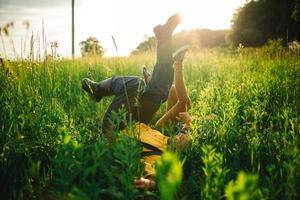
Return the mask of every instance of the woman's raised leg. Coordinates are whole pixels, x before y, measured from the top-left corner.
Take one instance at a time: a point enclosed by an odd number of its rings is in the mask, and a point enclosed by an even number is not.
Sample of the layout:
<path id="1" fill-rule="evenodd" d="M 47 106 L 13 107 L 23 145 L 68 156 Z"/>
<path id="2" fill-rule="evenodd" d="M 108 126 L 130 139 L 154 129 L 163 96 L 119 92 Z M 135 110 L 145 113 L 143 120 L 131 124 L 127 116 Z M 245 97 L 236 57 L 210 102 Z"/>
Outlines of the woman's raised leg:
<path id="1" fill-rule="evenodd" d="M 170 122 L 176 122 L 180 112 L 186 112 L 190 105 L 190 100 L 188 96 L 183 77 L 183 69 L 182 60 L 180 61 L 181 60 L 174 62 L 174 71 L 175 83 L 175 87 L 177 95 L 178 100 L 176 104 L 171 108 L 157 121 L 156 126 L 158 127 L 166 124 Z"/>

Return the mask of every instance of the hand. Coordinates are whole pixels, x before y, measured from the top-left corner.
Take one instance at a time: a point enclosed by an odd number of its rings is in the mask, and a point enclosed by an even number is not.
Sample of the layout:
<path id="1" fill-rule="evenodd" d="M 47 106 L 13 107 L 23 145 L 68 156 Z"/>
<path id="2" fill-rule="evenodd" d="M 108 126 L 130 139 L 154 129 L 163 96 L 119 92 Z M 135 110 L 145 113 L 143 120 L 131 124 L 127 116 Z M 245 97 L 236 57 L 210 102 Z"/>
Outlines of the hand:
<path id="1" fill-rule="evenodd" d="M 185 124 L 185 128 L 189 129 L 191 121 L 192 121 L 192 119 L 188 112 L 180 112 L 179 115 L 179 117 L 177 117 L 177 120 L 183 120 Z"/>
<path id="2" fill-rule="evenodd" d="M 156 182 L 154 180 L 143 178 L 139 178 L 141 179 L 134 180 L 134 185 L 136 188 L 143 189 L 154 189 L 156 185 Z"/>
<path id="3" fill-rule="evenodd" d="M 176 148 L 177 150 L 181 150 L 185 145 L 187 142 L 188 140 L 189 142 L 189 138 L 186 134 L 180 133 L 176 135 L 176 142 L 177 140 L 176 144 Z"/>

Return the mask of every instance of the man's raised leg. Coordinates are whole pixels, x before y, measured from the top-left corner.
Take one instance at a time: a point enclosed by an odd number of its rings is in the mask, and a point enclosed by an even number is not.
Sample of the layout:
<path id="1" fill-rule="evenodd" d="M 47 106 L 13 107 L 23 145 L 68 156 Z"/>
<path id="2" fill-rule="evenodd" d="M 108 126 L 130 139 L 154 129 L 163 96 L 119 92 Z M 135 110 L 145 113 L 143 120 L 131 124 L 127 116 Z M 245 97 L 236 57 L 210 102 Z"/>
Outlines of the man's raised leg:
<path id="1" fill-rule="evenodd" d="M 173 81 L 173 70 L 172 41 L 172 35 L 174 30 L 181 21 L 180 14 L 175 14 L 169 18 L 165 24 L 156 26 L 153 30 L 157 41 L 157 53 L 156 64 L 155 64 L 151 79 L 147 85 L 140 98 L 139 97 L 140 105 L 136 111 L 133 116 L 135 120 L 145 123 L 149 123 L 155 113 L 159 108 L 161 104 L 167 100 L 169 91 Z"/>
<path id="2" fill-rule="evenodd" d="M 173 32 L 177 26 L 181 21 L 180 14 L 176 14 L 171 16 L 165 24 L 156 26 L 153 30 L 154 31 L 157 42 L 156 64 L 155 64 L 151 79 L 146 89 L 146 92 L 150 90 L 151 93 L 157 93 L 162 95 L 162 99 L 157 99 L 157 101 L 164 101 L 167 99 L 168 93 L 173 81 L 173 70 L 172 41 L 172 36 Z"/>

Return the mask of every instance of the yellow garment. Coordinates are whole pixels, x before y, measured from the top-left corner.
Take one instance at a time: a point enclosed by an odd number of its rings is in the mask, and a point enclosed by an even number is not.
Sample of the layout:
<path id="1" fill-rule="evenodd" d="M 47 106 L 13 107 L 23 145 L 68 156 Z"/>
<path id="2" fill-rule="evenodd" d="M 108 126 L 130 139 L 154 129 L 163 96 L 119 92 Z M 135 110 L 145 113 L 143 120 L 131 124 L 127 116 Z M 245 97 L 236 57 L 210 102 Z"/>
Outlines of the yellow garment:
<path id="1" fill-rule="evenodd" d="M 168 137 L 159 132 L 160 131 L 155 130 L 143 123 L 138 123 L 140 124 L 136 124 L 136 131 L 139 135 L 138 134 L 139 138 L 140 141 L 151 145 L 158 148 L 159 149 L 163 152 L 165 152 L 167 148 Z M 160 159 L 160 155 L 151 155 L 149 156 L 144 156 L 143 159 L 145 163 L 145 177 L 153 176 L 155 175 L 155 171 L 154 166 L 157 161 L 158 163 Z M 150 150 L 144 147 L 143 148 L 143 152 L 146 152 Z"/>

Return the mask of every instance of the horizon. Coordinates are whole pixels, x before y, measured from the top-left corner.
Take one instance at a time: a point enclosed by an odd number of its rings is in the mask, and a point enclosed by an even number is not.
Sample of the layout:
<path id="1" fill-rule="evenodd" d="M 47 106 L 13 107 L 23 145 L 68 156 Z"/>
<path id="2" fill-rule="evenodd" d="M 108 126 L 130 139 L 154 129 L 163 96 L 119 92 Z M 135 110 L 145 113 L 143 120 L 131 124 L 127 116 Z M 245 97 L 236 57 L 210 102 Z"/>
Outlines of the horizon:
<path id="1" fill-rule="evenodd" d="M 99 40 L 100 44 L 106 50 L 104 55 L 105 57 L 120 56 L 128 56 L 138 45 L 149 37 L 153 36 L 152 29 L 155 25 L 164 23 L 170 15 L 179 12 L 182 16 L 182 22 L 175 31 L 175 34 L 183 30 L 202 29 L 221 30 L 230 29 L 231 21 L 234 12 L 246 2 L 245 0 L 233 0 L 218 2 L 218 0 L 209 1 L 201 0 L 202 1 L 188 0 L 183 2 L 179 0 L 168 0 L 161 2 L 157 1 L 133 0 L 127 1 L 115 0 L 100 2 L 93 0 L 77 0 L 75 3 L 75 56 L 80 57 L 80 50 L 79 43 L 91 36 L 95 37 Z M 6 23 L 13 22 L 15 26 L 10 31 L 10 37 L 5 37 L 2 33 L 0 55 L 4 56 L 3 42 L 8 57 L 20 57 L 24 52 L 25 56 L 29 53 L 29 44 L 32 33 L 37 37 L 41 37 L 44 28 L 45 34 L 47 38 L 47 43 L 58 41 L 58 54 L 62 57 L 71 57 L 71 0 L 63 2 L 57 0 L 47 1 L 30 0 L 26 2 L 18 2 L 18 0 L 0 0 L 0 27 L 3 27 Z M 117 52 L 112 41 L 112 35 L 115 39 L 119 50 Z M 13 54 L 12 44 L 12 39 L 18 55 Z M 30 26 L 26 28 L 26 21 L 30 22 Z M 35 39 L 37 45 L 39 39 Z"/>

